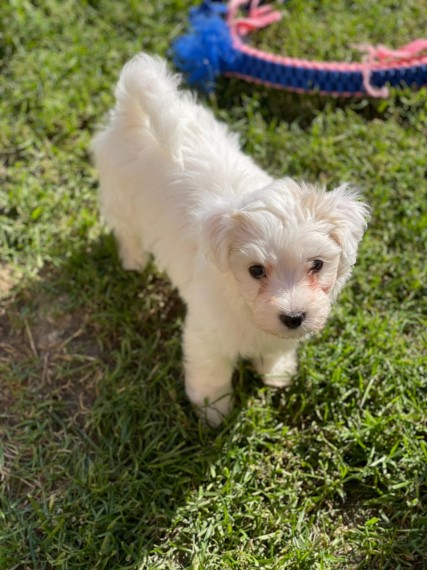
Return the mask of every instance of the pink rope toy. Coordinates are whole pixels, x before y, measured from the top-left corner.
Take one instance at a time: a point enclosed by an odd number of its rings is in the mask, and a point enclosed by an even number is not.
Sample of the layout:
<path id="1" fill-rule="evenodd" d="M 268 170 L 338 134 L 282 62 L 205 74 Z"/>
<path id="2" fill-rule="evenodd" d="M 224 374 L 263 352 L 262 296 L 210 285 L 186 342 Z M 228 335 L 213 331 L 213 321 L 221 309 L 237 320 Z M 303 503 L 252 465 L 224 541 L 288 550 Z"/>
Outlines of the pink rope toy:
<path id="1" fill-rule="evenodd" d="M 377 88 L 373 87 L 370 82 L 372 72 L 375 68 L 385 64 L 394 65 L 397 67 L 400 65 L 407 65 L 418 60 L 427 63 L 427 53 L 423 56 L 423 52 L 427 52 L 427 39 L 417 39 L 395 50 L 389 48 L 381 45 L 375 46 L 368 45 L 368 44 L 357 46 L 360 50 L 366 52 L 363 62 L 363 84 L 368 95 L 372 97 L 380 97 L 385 98 L 389 96 L 389 90 L 387 87 Z"/>

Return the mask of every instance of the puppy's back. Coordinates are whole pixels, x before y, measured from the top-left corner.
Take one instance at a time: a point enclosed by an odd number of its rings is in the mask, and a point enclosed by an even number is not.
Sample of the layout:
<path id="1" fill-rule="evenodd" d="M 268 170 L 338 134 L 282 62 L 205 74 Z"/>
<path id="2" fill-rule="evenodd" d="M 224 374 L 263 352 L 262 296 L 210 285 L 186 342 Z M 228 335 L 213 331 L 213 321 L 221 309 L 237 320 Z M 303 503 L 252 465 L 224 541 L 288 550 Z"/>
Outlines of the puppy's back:
<path id="1" fill-rule="evenodd" d="M 180 290 L 188 280 L 200 240 L 200 210 L 209 211 L 218 197 L 228 200 L 265 185 L 270 181 L 270 177 L 241 152 L 237 136 L 229 132 L 225 124 L 218 122 L 210 110 L 197 103 L 190 93 L 178 89 L 181 77 L 168 72 L 165 60 L 140 53 L 123 68 L 116 90 L 116 105 L 110 115 L 108 124 L 94 139 L 92 147 L 100 177 L 100 200 L 103 217 L 116 234 L 132 234 L 146 251 L 153 253 L 160 268 L 167 271 Z"/>

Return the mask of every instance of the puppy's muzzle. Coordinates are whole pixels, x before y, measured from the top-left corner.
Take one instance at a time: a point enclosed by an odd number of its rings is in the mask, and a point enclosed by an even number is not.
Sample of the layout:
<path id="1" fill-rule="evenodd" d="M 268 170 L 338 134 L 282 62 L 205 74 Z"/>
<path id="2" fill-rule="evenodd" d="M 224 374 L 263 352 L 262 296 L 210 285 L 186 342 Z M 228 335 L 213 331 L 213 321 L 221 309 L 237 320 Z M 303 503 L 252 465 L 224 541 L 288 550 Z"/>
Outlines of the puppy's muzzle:
<path id="1" fill-rule="evenodd" d="M 305 313 L 301 312 L 296 312 L 292 313 L 282 313 L 278 316 L 283 324 L 290 329 L 297 329 L 301 325 L 305 318 Z"/>

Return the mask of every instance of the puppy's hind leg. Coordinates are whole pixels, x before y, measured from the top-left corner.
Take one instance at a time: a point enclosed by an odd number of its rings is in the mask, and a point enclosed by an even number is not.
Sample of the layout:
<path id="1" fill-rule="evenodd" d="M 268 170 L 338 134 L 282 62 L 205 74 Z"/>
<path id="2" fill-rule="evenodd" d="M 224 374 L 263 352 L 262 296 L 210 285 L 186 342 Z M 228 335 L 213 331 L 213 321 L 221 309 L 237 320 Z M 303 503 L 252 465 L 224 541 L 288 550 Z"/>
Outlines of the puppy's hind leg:
<path id="1" fill-rule="evenodd" d="M 130 271 L 142 271 L 148 263 L 149 259 L 149 253 L 144 250 L 142 246 L 141 240 L 136 237 L 132 234 L 122 229 L 114 229 L 114 235 L 118 244 L 120 260 L 124 269 Z"/>
<path id="2" fill-rule="evenodd" d="M 286 352 L 282 351 L 278 353 L 271 353 L 263 355 L 257 358 L 254 363 L 258 372 L 262 377 L 263 383 L 268 386 L 279 388 L 289 386 L 292 382 L 292 378 L 297 370 L 297 357 L 296 348 L 294 346 Z"/>

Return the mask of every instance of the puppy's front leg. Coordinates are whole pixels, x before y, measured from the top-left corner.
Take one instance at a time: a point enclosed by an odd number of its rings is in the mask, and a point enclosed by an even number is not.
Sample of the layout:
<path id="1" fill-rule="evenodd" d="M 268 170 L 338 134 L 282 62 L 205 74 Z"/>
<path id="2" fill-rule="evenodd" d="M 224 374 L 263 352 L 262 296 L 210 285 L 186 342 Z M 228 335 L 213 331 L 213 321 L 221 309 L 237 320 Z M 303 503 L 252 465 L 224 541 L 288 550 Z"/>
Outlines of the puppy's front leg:
<path id="1" fill-rule="evenodd" d="M 290 385 L 292 381 L 292 376 L 297 372 L 297 357 L 296 348 L 293 347 L 286 351 L 275 352 L 262 355 L 255 360 L 255 365 L 258 372 L 262 377 L 264 384 L 270 386 L 280 388 Z"/>
<path id="2" fill-rule="evenodd" d="M 213 426 L 219 425 L 232 408 L 232 387 L 231 382 L 233 367 L 233 363 L 222 354 L 218 341 L 211 333 L 198 330 L 187 323 L 184 333 L 185 381 L 186 392 L 190 400 L 196 407 L 198 413 L 209 424 Z"/>

